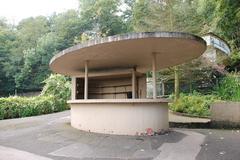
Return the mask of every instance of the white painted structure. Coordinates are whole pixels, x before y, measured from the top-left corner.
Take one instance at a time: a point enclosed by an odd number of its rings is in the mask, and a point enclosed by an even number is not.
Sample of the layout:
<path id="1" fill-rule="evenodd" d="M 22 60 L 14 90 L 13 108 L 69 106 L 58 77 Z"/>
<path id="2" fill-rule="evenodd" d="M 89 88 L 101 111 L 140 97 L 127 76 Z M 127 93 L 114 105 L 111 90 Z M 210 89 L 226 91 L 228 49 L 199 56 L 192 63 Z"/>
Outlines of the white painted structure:
<path id="1" fill-rule="evenodd" d="M 69 101 L 71 104 L 71 125 L 75 128 L 82 130 L 93 132 L 109 134 L 132 135 L 140 135 L 145 133 L 148 128 L 156 132 L 169 129 L 168 118 L 168 101 L 161 99 L 123 99 L 118 100 L 106 99 L 96 100 L 82 101 L 77 100 Z"/>
<path id="2" fill-rule="evenodd" d="M 205 35 L 202 38 L 206 41 L 207 45 L 207 49 L 203 55 L 205 57 L 211 62 L 213 63 L 217 63 L 217 61 L 219 58 L 221 62 L 223 58 L 225 58 L 230 55 L 231 51 L 229 45 L 222 39 L 216 35 L 212 33 L 209 33 Z"/>
<path id="3" fill-rule="evenodd" d="M 71 47 L 61 52 L 53 57 L 50 63 L 50 67 L 54 72 L 64 74 L 72 77 L 72 96 L 69 102 L 71 109 L 71 125 L 75 128 L 82 130 L 93 132 L 110 134 L 133 135 L 139 135 L 146 134 L 147 131 L 158 132 L 168 129 L 168 99 L 157 99 L 156 78 L 156 71 L 160 69 L 176 65 L 200 56 L 206 50 L 206 44 L 202 38 L 187 33 L 169 32 L 150 32 L 146 33 L 137 33 L 113 36 L 91 41 Z M 153 99 L 146 99 L 146 79 L 145 72 L 152 71 L 153 81 Z"/>

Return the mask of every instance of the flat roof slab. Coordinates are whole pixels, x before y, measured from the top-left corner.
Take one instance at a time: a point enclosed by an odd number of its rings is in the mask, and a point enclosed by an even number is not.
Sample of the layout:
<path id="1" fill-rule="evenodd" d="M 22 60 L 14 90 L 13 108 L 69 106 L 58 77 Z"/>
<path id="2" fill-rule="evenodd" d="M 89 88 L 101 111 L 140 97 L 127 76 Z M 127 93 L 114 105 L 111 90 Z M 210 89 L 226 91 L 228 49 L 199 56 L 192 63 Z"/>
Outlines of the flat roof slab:
<path id="1" fill-rule="evenodd" d="M 84 67 L 85 61 L 89 61 L 89 73 L 95 73 L 105 71 L 136 67 L 138 72 L 144 73 L 151 70 L 152 64 L 152 54 L 156 53 L 157 70 L 168 67 L 177 65 L 191 60 L 200 56 L 206 49 L 206 42 L 201 38 L 192 34 L 176 32 L 147 32 L 145 33 L 133 33 L 129 34 L 112 36 L 89 41 L 85 43 L 76 45 L 61 52 L 54 56 L 50 62 L 50 66 L 51 70 L 57 73 L 73 76 L 82 75 L 84 74 Z"/>

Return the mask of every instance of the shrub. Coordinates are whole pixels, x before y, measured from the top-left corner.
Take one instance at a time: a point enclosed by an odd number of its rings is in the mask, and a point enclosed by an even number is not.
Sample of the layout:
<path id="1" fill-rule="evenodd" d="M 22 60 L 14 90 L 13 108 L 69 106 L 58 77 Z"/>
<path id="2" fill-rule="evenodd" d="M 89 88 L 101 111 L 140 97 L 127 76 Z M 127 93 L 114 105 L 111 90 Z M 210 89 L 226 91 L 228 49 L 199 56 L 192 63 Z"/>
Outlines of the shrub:
<path id="1" fill-rule="evenodd" d="M 213 103 L 216 99 L 217 101 L 217 97 L 212 95 L 202 95 L 198 93 L 194 93 L 189 95 L 181 94 L 180 93 L 180 97 L 177 101 L 170 104 L 170 109 L 174 111 L 188 114 L 194 116 L 206 117 L 210 115 L 210 110 L 209 110 L 211 103 Z"/>
<path id="2" fill-rule="evenodd" d="M 68 109 L 67 101 L 70 96 L 70 83 L 66 77 L 60 75 L 54 74 L 56 75 L 52 75 L 44 81 L 45 85 L 42 92 L 40 96 L 32 97 L 29 98 L 25 97 L 16 97 L 0 98 L 0 119 L 5 119 L 16 118 L 32 116 L 51 113 L 56 112 L 62 111 Z"/>
<path id="3" fill-rule="evenodd" d="M 57 74 L 51 74 L 44 82 L 45 84 L 42 91 L 41 95 L 44 96 L 53 96 L 57 98 L 58 100 L 56 102 L 59 107 L 63 107 L 63 108 L 67 107 L 67 101 L 70 97 L 71 90 L 70 89 L 70 81 L 64 76 Z"/>
<path id="4" fill-rule="evenodd" d="M 32 97 L 28 98 L 24 97 L 16 97 L 0 98 L 0 119 L 5 119 L 16 118 L 32 116 L 38 115 L 51 113 L 61 111 L 68 109 L 67 105 L 61 102 L 59 102 L 58 98 L 53 96 L 35 96 L 37 97 Z"/>
<path id="5" fill-rule="evenodd" d="M 240 101 L 240 76 L 237 74 L 229 74 L 221 80 L 217 88 L 216 89 L 216 93 L 222 100 L 233 101 Z"/>
<path id="6" fill-rule="evenodd" d="M 41 95 L 54 95 L 54 96 L 62 99 L 63 100 L 68 100 L 70 96 L 70 81 L 64 76 L 57 74 L 52 74 L 45 80 L 44 81 L 45 85 L 44 86 Z"/>

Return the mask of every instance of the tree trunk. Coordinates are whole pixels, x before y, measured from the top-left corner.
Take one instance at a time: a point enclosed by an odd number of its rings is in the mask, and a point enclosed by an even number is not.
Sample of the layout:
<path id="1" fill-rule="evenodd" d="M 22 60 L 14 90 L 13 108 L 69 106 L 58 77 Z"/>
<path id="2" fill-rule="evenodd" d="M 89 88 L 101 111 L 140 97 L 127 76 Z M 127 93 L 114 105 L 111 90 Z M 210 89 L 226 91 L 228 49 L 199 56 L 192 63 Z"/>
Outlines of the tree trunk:
<path id="1" fill-rule="evenodd" d="M 178 67 L 174 67 L 174 73 L 175 77 L 174 82 L 174 92 L 175 90 L 174 94 L 175 93 L 174 97 L 174 101 L 175 101 L 179 99 L 179 72 Z"/>

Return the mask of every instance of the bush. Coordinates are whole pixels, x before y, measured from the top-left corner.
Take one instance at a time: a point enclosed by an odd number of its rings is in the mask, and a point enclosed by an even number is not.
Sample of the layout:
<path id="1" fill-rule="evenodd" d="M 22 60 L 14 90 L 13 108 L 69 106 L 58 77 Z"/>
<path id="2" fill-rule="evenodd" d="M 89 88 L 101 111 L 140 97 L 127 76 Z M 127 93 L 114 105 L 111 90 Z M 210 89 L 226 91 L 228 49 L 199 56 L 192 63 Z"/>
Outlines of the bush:
<path id="1" fill-rule="evenodd" d="M 51 96 L 37 96 L 35 97 L 28 98 L 24 97 L 16 97 L 0 98 L 0 119 L 5 119 L 16 118 L 32 116 L 38 115 L 45 114 L 62 111 L 68 109 L 68 106 L 59 101 L 57 97 Z"/>
<path id="2" fill-rule="evenodd" d="M 222 100 L 231 101 L 240 101 L 240 76 L 237 74 L 229 74 L 221 80 L 218 87 L 216 89 L 216 93 Z"/>
<path id="3" fill-rule="evenodd" d="M 41 95 L 54 95 L 54 96 L 66 101 L 67 100 L 70 98 L 70 81 L 64 76 L 57 74 L 51 74 L 44 82 L 45 84 L 42 91 Z"/>
<path id="4" fill-rule="evenodd" d="M 170 104 L 170 109 L 176 112 L 178 112 L 185 113 L 189 115 L 202 117 L 206 117 L 210 115 L 210 106 L 216 99 L 217 101 L 217 97 L 212 95 L 202 95 L 198 93 L 194 93 L 189 95 L 181 94 L 180 93 L 180 97 L 177 101 Z"/>
<path id="5" fill-rule="evenodd" d="M 54 96 L 57 100 L 55 105 L 58 105 L 60 108 L 61 106 L 64 108 L 68 107 L 67 101 L 70 97 L 71 92 L 70 87 L 70 81 L 64 76 L 57 74 L 51 74 L 44 82 L 45 84 L 42 91 L 41 95 L 44 96 Z"/>
<path id="6" fill-rule="evenodd" d="M 44 81 L 45 85 L 42 92 L 40 96 L 32 97 L 29 98 L 25 97 L 16 97 L 0 98 L 0 119 L 5 119 L 16 118 L 32 116 L 57 112 L 69 109 L 69 106 L 67 105 L 67 101 L 70 96 L 70 83 L 66 77 L 60 75 L 54 74 L 56 75 L 52 75 Z"/>

